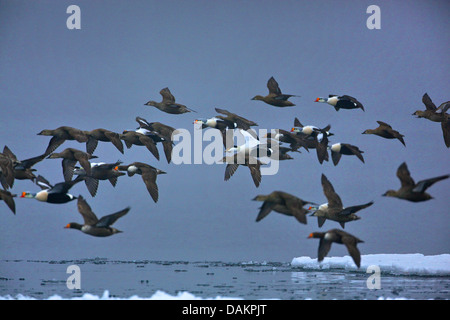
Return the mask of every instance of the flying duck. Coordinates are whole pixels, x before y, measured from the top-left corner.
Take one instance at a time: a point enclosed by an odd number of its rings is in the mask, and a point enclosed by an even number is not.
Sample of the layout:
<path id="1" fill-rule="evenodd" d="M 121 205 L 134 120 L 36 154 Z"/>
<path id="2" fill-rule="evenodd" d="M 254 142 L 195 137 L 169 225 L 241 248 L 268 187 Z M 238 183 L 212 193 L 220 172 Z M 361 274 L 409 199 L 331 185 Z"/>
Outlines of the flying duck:
<path id="1" fill-rule="evenodd" d="M 0 189 L 0 200 L 3 200 L 10 209 L 15 215 L 16 212 L 15 203 L 13 198 L 17 196 L 16 194 L 13 194 L 10 192 L 9 191 Z"/>
<path id="2" fill-rule="evenodd" d="M 115 187 L 117 183 L 118 177 L 126 174 L 117 169 L 117 166 L 121 164 L 121 161 L 118 161 L 114 163 L 91 163 L 91 174 L 87 175 L 85 170 L 79 167 L 75 167 L 74 174 L 81 176 L 85 176 L 85 182 L 86 186 L 92 197 L 95 197 L 98 189 L 99 180 L 109 180 L 112 186 Z"/>
<path id="3" fill-rule="evenodd" d="M 120 165 L 116 167 L 117 170 L 122 171 L 126 171 L 129 178 L 135 174 L 139 174 L 142 178 L 150 195 L 155 203 L 158 201 L 159 195 L 158 187 L 156 183 L 157 175 L 161 174 L 165 174 L 167 173 L 150 165 L 140 162 L 134 162 L 128 165 Z"/>
<path id="4" fill-rule="evenodd" d="M 139 126 L 138 132 L 141 132 L 145 134 L 151 136 L 155 143 L 160 142 L 162 143 L 165 156 L 166 156 L 167 163 L 171 163 L 171 158 L 173 146 L 173 136 L 179 133 L 176 129 L 170 126 L 163 124 L 159 122 L 149 122 L 143 118 L 139 117 L 136 117 L 136 121 L 138 122 Z"/>
<path id="5" fill-rule="evenodd" d="M 381 121 L 376 121 L 379 125 L 377 128 L 373 129 L 369 129 L 365 130 L 362 134 L 372 134 L 388 139 L 398 139 L 405 147 L 406 145 L 403 138 L 404 136 L 397 131 L 393 129 L 390 125 L 386 123 Z"/>
<path id="6" fill-rule="evenodd" d="M 53 130 L 49 129 L 42 130 L 38 135 L 51 136 L 52 137 L 45 152 L 46 155 L 48 155 L 54 151 L 58 147 L 67 140 L 75 140 L 81 143 L 88 142 L 88 137 L 83 131 L 76 128 L 71 127 L 67 126 L 62 126 Z"/>
<path id="7" fill-rule="evenodd" d="M 288 107 L 295 106 L 295 104 L 287 100 L 291 97 L 300 97 L 296 95 L 286 94 L 282 93 L 276 80 L 272 76 L 267 83 L 267 87 L 269 91 L 269 94 L 265 96 L 257 95 L 250 100 L 257 100 L 262 101 L 270 105 L 278 107 Z"/>
<path id="8" fill-rule="evenodd" d="M 13 162 L 14 178 L 20 180 L 30 180 L 34 182 L 36 178 L 33 172 L 37 170 L 32 168 L 32 166 L 41 161 L 46 157 L 46 154 L 23 160 L 18 160 L 15 154 L 5 145 L 3 152 L 3 154 L 9 157 Z"/>
<path id="9" fill-rule="evenodd" d="M 362 155 L 363 151 L 361 150 L 356 146 L 350 144 L 344 143 L 335 143 L 330 147 L 332 159 L 335 166 L 338 164 L 342 155 L 354 155 L 364 163 L 364 159 Z"/>
<path id="10" fill-rule="evenodd" d="M 111 142 L 123 155 L 124 151 L 123 145 L 118 133 L 110 131 L 102 128 L 98 128 L 90 131 L 83 131 L 88 136 L 88 140 L 86 144 L 86 153 L 93 154 L 98 145 L 98 141 L 107 142 Z"/>
<path id="11" fill-rule="evenodd" d="M 159 152 L 156 146 L 156 143 L 154 139 L 150 136 L 139 132 L 133 131 L 124 130 L 122 134 L 119 134 L 120 139 L 124 141 L 128 149 L 129 149 L 134 145 L 141 146 L 145 146 L 153 155 L 158 160 L 160 159 Z"/>
<path id="12" fill-rule="evenodd" d="M 312 215 L 318 217 L 318 225 L 320 228 L 324 224 L 327 219 L 332 220 L 338 222 L 345 229 L 345 223 L 361 219 L 360 217 L 355 215 L 355 213 L 361 210 L 370 206 L 375 202 L 372 201 L 365 204 L 348 207 L 343 207 L 342 201 L 339 195 L 335 191 L 332 185 L 325 175 L 322 173 L 321 180 L 322 186 L 324 194 L 326 197 L 328 202 L 319 206 L 313 206 L 309 207 L 309 210 L 316 210 Z"/>
<path id="13" fill-rule="evenodd" d="M 241 133 L 245 140 L 246 141 L 242 145 L 236 146 L 226 149 L 227 152 L 234 152 L 249 155 L 255 157 L 269 157 L 273 154 L 273 149 L 269 147 L 266 143 L 262 143 L 259 139 L 254 131 L 250 130 L 243 130 L 239 129 L 238 131 Z"/>
<path id="14" fill-rule="evenodd" d="M 232 177 L 240 165 L 246 166 L 249 168 L 251 176 L 256 187 L 259 187 L 261 180 L 261 176 L 260 167 L 263 163 L 256 158 L 247 154 L 243 154 L 235 153 L 234 155 L 228 156 L 223 157 L 222 162 L 227 164 L 225 171 L 224 181 L 228 181 Z"/>
<path id="15" fill-rule="evenodd" d="M 413 202 L 419 202 L 426 201 L 432 199 L 432 196 L 425 191 L 436 182 L 446 179 L 450 177 L 450 175 L 444 175 L 433 178 L 422 180 L 416 183 L 411 176 L 407 166 L 404 161 L 397 169 L 397 176 L 401 183 L 400 189 L 396 190 L 389 190 L 382 196 L 394 197 L 405 200 Z"/>
<path id="16" fill-rule="evenodd" d="M 291 130 L 291 133 L 294 133 L 302 137 L 308 149 L 316 149 L 316 153 L 320 164 L 329 160 L 328 149 L 328 137 L 334 135 L 333 133 L 329 132 L 331 126 L 329 125 L 321 129 L 315 126 L 310 125 L 306 126 L 302 125 L 298 118 L 295 118 L 294 122 L 294 126 Z"/>
<path id="17" fill-rule="evenodd" d="M 234 128 L 237 128 L 245 130 L 249 130 L 251 126 L 257 126 L 259 125 L 255 122 L 247 119 L 234 113 L 230 112 L 227 110 L 219 108 L 215 108 L 215 111 L 221 114 L 226 115 L 224 116 L 216 116 L 216 117 L 225 121 L 228 123 L 233 124 Z"/>
<path id="18" fill-rule="evenodd" d="M 70 181 L 72 178 L 75 165 L 78 161 L 86 172 L 87 176 L 91 174 L 91 165 L 88 159 L 98 158 L 90 154 L 77 149 L 71 148 L 65 148 L 62 152 L 58 153 L 52 153 L 46 158 L 51 159 L 55 159 L 62 158 L 62 164 L 63 174 L 65 181 Z"/>
<path id="19" fill-rule="evenodd" d="M 273 210 L 277 212 L 288 216 L 292 216 L 296 218 L 298 222 L 303 224 L 307 224 L 306 213 L 309 211 L 302 207 L 307 204 L 311 204 L 311 202 L 303 200 L 295 196 L 285 192 L 281 191 L 274 191 L 267 195 L 258 195 L 252 200 L 257 201 L 263 201 L 263 205 L 261 207 L 258 215 L 256 219 L 256 223 L 264 218 Z"/>
<path id="20" fill-rule="evenodd" d="M 361 102 L 359 102 L 356 98 L 346 95 L 341 96 L 335 95 L 329 95 L 329 97 L 328 98 L 324 98 L 320 97 L 315 100 L 315 102 L 318 102 L 327 103 L 331 105 L 335 108 L 336 111 L 339 111 L 339 109 L 357 109 L 359 108 L 365 111 L 363 106 Z"/>
<path id="21" fill-rule="evenodd" d="M 327 255 L 331 248 L 332 243 L 344 244 L 357 267 L 360 268 L 361 256 L 357 246 L 358 243 L 362 243 L 365 242 L 352 235 L 342 230 L 336 229 L 332 229 L 325 232 L 314 232 L 309 234 L 308 238 L 316 238 L 320 239 L 319 243 L 318 254 L 318 260 L 319 262 L 323 261 L 326 255 Z"/>
<path id="22" fill-rule="evenodd" d="M 275 132 L 270 132 L 268 133 L 263 137 L 272 139 L 278 142 L 285 143 L 289 144 L 291 149 L 295 151 L 302 147 L 309 151 L 308 144 L 305 138 L 305 137 L 296 134 L 283 129 L 276 129 Z"/>
<path id="23" fill-rule="evenodd" d="M 33 198 L 39 201 L 51 203 L 55 204 L 59 204 L 66 203 L 77 198 L 67 192 L 77 183 L 85 179 L 83 176 L 79 176 L 75 179 L 71 181 L 58 183 L 53 186 L 46 179 L 40 175 L 36 179 L 36 183 L 42 190 L 36 193 L 28 192 L 23 192 L 20 198 Z"/>
<path id="24" fill-rule="evenodd" d="M 164 88 L 160 91 L 160 95 L 162 96 L 162 100 L 161 102 L 149 101 L 144 105 L 148 106 L 152 106 L 164 112 L 171 114 L 181 114 L 189 112 L 197 112 L 193 110 L 188 108 L 184 105 L 175 102 L 175 98 L 170 91 L 168 87 Z"/>
<path id="25" fill-rule="evenodd" d="M 78 199 L 77 207 L 79 212 L 82 216 L 84 221 L 83 225 L 73 222 L 67 224 L 64 228 L 70 228 L 79 230 L 86 234 L 93 236 L 99 237 L 103 237 L 110 236 L 114 234 L 123 232 L 115 228 L 111 227 L 117 220 L 125 215 L 130 211 L 130 206 L 120 211 L 103 217 L 99 220 L 89 205 L 84 198 L 80 195 Z"/>
<path id="26" fill-rule="evenodd" d="M 438 107 L 433 103 L 431 99 L 427 93 L 425 93 L 422 98 L 422 101 L 426 108 L 425 110 L 417 110 L 412 114 L 415 115 L 419 118 L 425 118 L 431 121 L 441 123 L 442 130 L 445 144 L 449 149 L 450 145 L 450 119 L 449 114 L 446 113 L 450 106 L 450 101 L 444 102 Z"/>

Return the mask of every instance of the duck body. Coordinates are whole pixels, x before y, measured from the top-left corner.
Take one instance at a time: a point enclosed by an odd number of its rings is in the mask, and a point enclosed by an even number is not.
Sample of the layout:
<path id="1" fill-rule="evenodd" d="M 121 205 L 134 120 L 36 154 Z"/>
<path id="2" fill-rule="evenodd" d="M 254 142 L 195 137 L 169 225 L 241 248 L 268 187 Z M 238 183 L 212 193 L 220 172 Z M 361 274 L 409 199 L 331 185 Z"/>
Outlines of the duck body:
<path id="1" fill-rule="evenodd" d="M 115 187 L 117 183 L 119 177 L 126 174 L 120 171 L 119 171 L 117 166 L 121 164 L 121 161 L 118 161 L 114 163 L 91 163 L 91 174 L 88 176 L 83 168 L 75 168 L 74 174 L 85 177 L 85 182 L 86 186 L 92 197 L 95 197 L 98 189 L 99 181 L 102 180 L 109 180 L 112 186 Z"/>
<path id="2" fill-rule="evenodd" d="M 360 252 L 357 247 L 357 243 L 363 243 L 364 241 L 342 230 L 336 229 L 332 229 L 325 232 L 314 232 L 309 234 L 308 238 L 315 238 L 320 239 L 319 243 L 318 254 L 318 261 L 322 262 L 329 252 L 331 248 L 332 243 L 342 244 L 346 246 L 347 250 L 352 258 L 357 267 L 359 268 L 361 263 L 361 256 Z"/>
<path id="3" fill-rule="evenodd" d="M 93 154 L 98 145 L 98 141 L 105 142 L 111 142 L 123 155 L 124 151 L 122 142 L 118 133 L 102 128 L 98 128 L 90 131 L 83 131 L 88 136 L 88 140 L 86 143 L 86 150 L 88 154 Z"/>
<path id="4" fill-rule="evenodd" d="M 412 202 L 419 202 L 428 201 L 434 198 L 425 191 L 436 182 L 446 179 L 450 177 L 450 175 L 444 175 L 432 178 L 422 180 L 416 183 L 410 174 L 407 164 L 404 162 L 397 168 L 397 176 L 401 183 L 401 187 L 397 190 L 389 190 L 384 193 L 383 196 L 399 198 L 405 200 Z"/>
<path id="5" fill-rule="evenodd" d="M 373 129 L 369 129 L 365 130 L 362 134 L 373 134 L 381 137 L 387 139 L 398 139 L 405 147 L 406 145 L 404 139 L 403 140 L 404 135 L 401 134 L 397 131 L 393 129 L 390 125 L 386 123 L 381 121 L 376 121 L 379 125 L 377 128 Z"/>
<path id="6" fill-rule="evenodd" d="M 22 192 L 21 198 L 32 198 L 42 202 L 45 202 L 55 204 L 61 204 L 69 202 L 77 198 L 73 195 L 69 193 L 70 188 L 71 188 L 77 183 L 85 179 L 82 177 L 78 177 L 71 181 L 58 183 L 53 186 L 43 177 L 39 175 L 36 179 L 36 183 L 40 186 L 42 190 L 36 193 L 26 192 Z"/>
<path id="7" fill-rule="evenodd" d="M 62 126 L 55 129 L 45 129 L 38 133 L 38 135 L 51 136 L 52 137 L 45 152 L 46 155 L 48 155 L 54 151 L 58 147 L 67 140 L 75 140 L 81 143 L 88 142 L 88 137 L 85 132 L 79 129 L 67 126 Z"/>
<path id="8" fill-rule="evenodd" d="M 306 213 L 308 212 L 303 206 L 311 202 L 303 200 L 295 196 L 285 192 L 281 191 L 274 191 L 267 195 L 258 195 L 252 200 L 257 201 L 262 201 L 263 205 L 261 206 L 260 211 L 256 219 L 256 222 L 260 221 L 268 215 L 272 210 L 284 215 L 295 217 L 297 221 L 303 224 L 307 224 Z"/>
<path id="9" fill-rule="evenodd" d="M 328 98 L 324 98 L 320 97 L 315 100 L 315 102 L 318 102 L 327 103 L 335 108 L 336 111 L 339 111 L 341 109 L 361 109 L 365 112 L 364 107 L 361 102 L 360 102 L 355 98 L 348 95 L 339 96 L 337 95 L 329 95 L 329 97 Z"/>
<path id="10" fill-rule="evenodd" d="M 435 122 L 441 123 L 441 127 L 445 144 L 448 149 L 450 146 L 450 117 L 447 111 L 450 107 L 450 101 L 444 102 L 437 108 L 427 93 L 425 93 L 422 98 L 422 101 L 426 108 L 425 110 L 418 110 L 412 114 L 415 115 L 419 118 L 424 118 L 429 120 Z"/>
<path id="11" fill-rule="evenodd" d="M 300 96 L 289 94 L 283 94 L 276 80 L 272 76 L 267 83 L 267 87 L 269 91 L 269 94 L 265 96 L 257 95 L 251 99 L 253 100 L 257 100 L 265 102 L 267 104 L 277 107 L 292 107 L 296 105 L 287 99 L 294 97 L 298 97 Z"/>
<path id="12" fill-rule="evenodd" d="M 168 87 L 161 89 L 160 93 L 162 97 L 162 101 L 160 102 L 156 102 L 151 100 L 144 104 L 147 106 L 151 106 L 155 107 L 161 111 L 171 114 L 181 114 L 191 112 L 194 110 L 188 108 L 184 105 L 175 102 L 175 98 L 170 91 Z"/>
<path id="13" fill-rule="evenodd" d="M 122 134 L 119 134 L 120 139 L 124 141 L 126 146 L 129 150 L 133 145 L 140 146 L 145 146 L 153 155 L 158 160 L 160 159 L 159 152 L 156 146 L 156 143 L 154 139 L 148 135 L 140 132 L 124 130 Z"/>
<path id="14" fill-rule="evenodd" d="M 356 146 L 346 143 L 335 143 L 330 147 L 332 159 L 335 166 L 337 166 L 340 160 L 342 155 L 350 155 L 348 156 L 355 155 L 361 162 L 365 163 L 364 158 L 362 155 L 363 151 L 361 150 Z"/>
<path id="15" fill-rule="evenodd" d="M 73 172 L 76 164 L 78 161 L 86 172 L 87 176 L 91 174 L 91 165 L 89 160 L 97 157 L 90 154 L 77 149 L 71 148 L 65 148 L 62 152 L 58 153 L 53 153 L 48 156 L 48 159 L 55 159 L 62 158 L 62 166 L 64 178 L 66 182 L 71 180 L 73 176 Z"/>
<path id="16" fill-rule="evenodd" d="M 136 174 L 140 175 L 143 181 L 146 186 L 147 190 L 155 203 L 159 200 L 159 192 L 158 187 L 156 183 L 157 176 L 160 174 L 167 174 L 163 171 L 145 163 L 139 162 L 134 162 L 128 165 L 121 165 L 117 166 L 117 170 L 122 171 L 126 171 L 127 175 L 130 177 Z"/>

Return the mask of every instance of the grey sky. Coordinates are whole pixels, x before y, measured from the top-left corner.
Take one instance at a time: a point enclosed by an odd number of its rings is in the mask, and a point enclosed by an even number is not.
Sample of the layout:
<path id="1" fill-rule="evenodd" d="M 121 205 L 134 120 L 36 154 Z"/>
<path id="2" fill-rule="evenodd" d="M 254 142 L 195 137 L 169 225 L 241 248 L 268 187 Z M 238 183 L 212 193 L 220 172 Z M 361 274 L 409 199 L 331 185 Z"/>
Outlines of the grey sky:
<path id="1" fill-rule="evenodd" d="M 307 226 L 273 212 L 259 223 L 254 222 L 261 203 L 252 201 L 256 195 L 281 190 L 320 204 L 326 202 L 320 182 L 322 172 L 327 176 L 347 206 L 374 201 L 374 205 L 360 212 L 361 220 L 347 224 L 345 230 L 365 240 L 359 247 L 362 254 L 381 253 L 413 253 L 436 254 L 449 252 L 449 179 L 436 184 L 428 190 L 435 199 L 419 204 L 381 196 L 387 189 L 396 189 L 401 185 L 395 174 L 399 165 L 406 161 L 413 178 L 419 180 L 449 173 L 449 151 L 445 146 L 439 124 L 412 116 L 413 111 L 424 108 L 420 100 L 426 91 L 437 105 L 449 100 L 450 6 L 446 1 L 132 1 L 0 1 L 0 67 L 1 149 L 6 144 L 21 160 L 44 153 L 50 138 L 36 135 L 39 131 L 66 125 L 86 130 L 104 128 L 118 132 L 137 127 L 136 116 L 192 131 L 194 118 L 216 116 L 215 107 L 223 108 L 255 121 L 264 129 L 290 129 L 296 116 L 304 123 L 323 127 L 331 123 L 331 143 L 346 142 L 359 146 L 364 152 L 365 165 L 355 157 L 343 157 L 336 168 L 331 161 L 319 164 L 314 150 L 293 155 L 295 160 L 281 162 L 278 175 L 263 176 L 261 186 L 255 189 L 247 168 L 241 167 L 229 181 L 223 181 L 225 165 L 168 165 L 163 156 L 159 162 L 143 147 L 133 147 L 120 154 L 112 144 L 99 143 L 95 153 L 100 161 L 146 162 L 169 173 L 158 177 L 160 200 L 154 204 L 140 177 L 121 177 L 115 189 L 106 181 L 101 181 L 97 196 L 92 199 L 83 183 L 70 190 L 73 195 L 82 194 L 99 217 L 131 205 L 131 212 L 113 225 L 124 233 L 100 240 L 62 227 L 69 222 L 83 222 L 74 203 L 54 205 L 16 197 L 17 215 L 13 215 L 4 204 L 0 204 L 0 259 L 63 259 L 97 257 L 117 259 L 184 260 L 253 260 L 288 261 L 297 256 L 317 257 L 317 241 L 305 239 L 310 232 L 319 230 L 315 217 L 309 217 Z M 255 94 L 267 94 L 266 81 L 275 76 L 283 92 L 302 96 L 290 99 L 298 106 L 283 109 L 250 100 Z M 143 104 L 149 100 L 160 101 L 159 90 L 168 86 L 177 100 L 199 112 L 171 116 Z M 348 94 L 359 99 L 367 110 L 335 110 L 330 105 L 314 103 L 315 98 L 329 94 Z M 405 135 L 406 149 L 399 141 L 361 134 L 365 129 L 377 127 L 376 120 L 385 121 Z M 63 180 L 60 160 L 46 159 L 34 167 L 53 184 Z M 370 30 L 366 28 L 367 8 L 371 3 L 381 7 L 381 30 Z M 81 8 L 81 30 L 68 30 L 66 9 L 73 3 Z M 30 181 L 16 180 L 12 192 L 39 191 Z M 84 144 L 66 142 L 58 150 L 70 147 L 86 150 Z M 343 247 L 336 246 L 330 255 L 348 254 Z M 336 222 L 327 221 L 321 230 L 340 227 Z"/>

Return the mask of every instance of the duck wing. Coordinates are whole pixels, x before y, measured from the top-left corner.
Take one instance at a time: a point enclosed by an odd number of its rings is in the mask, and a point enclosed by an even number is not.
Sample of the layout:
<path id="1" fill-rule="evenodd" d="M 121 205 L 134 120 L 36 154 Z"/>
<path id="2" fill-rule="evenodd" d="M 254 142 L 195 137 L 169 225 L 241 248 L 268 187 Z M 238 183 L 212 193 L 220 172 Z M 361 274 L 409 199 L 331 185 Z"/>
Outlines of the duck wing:
<path id="1" fill-rule="evenodd" d="M 139 136 L 139 140 L 155 157 L 158 161 L 160 159 L 159 154 L 159 152 L 153 139 L 148 136 L 142 134 L 140 135 Z"/>
<path id="2" fill-rule="evenodd" d="M 128 207 L 124 209 L 115 213 L 102 217 L 95 225 L 96 227 L 100 227 L 100 228 L 104 227 L 108 227 L 115 223 L 117 220 L 129 212 L 130 208 L 131 207 Z"/>
<path id="3" fill-rule="evenodd" d="M 8 191 L 4 190 L 0 190 L 0 199 L 2 199 L 7 205 L 14 214 L 16 213 L 15 204 L 14 200 L 12 199 L 17 195 L 13 194 L 12 194 Z"/>
<path id="4" fill-rule="evenodd" d="M 267 83 L 267 87 L 269 91 L 270 95 L 271 94 L 279 95 L 282 94 L 281 90 L 278 83 L 274 78 L 275 77 L 271 77 L 268 81 Z"/>
<path id="5" fill-rule="evenodd" d="M 329 252 L 331 248 L 332 242 L 324 239 L 325 238 L 321 238 L 319 242 L 318 255 L 318 260 L 319 262 L 323 261 L 323 260 Z"/>
<path id="6" fill-rule="evenodd" d="M 260 169 L 260 165 L 259 163 L 257 164 L 248 164 L 248 167 L 250 171 L 253 181 L 256 187 L 259 187 L 260 184 L 262 179 Z"/>
<path id="7" fill-rule="evenodd" d="M 260 210 L 256 219 L 256 222 L 258 222 L 267 216 L 273 209 L 276 205 L 276 203 L 268 201 L 264 201 L 263 205 L 260 208 Z"/>
<path id="8" fill-rule="evenodd" d="M 78 198 L 77 207 L 79 212 L 82 216 L 84 220 L 84 224 L 87 225 L 92 225 L 90 226 L 96 225 L 99 220 L 89 205 L 84 198 L 80 195 Z"/>
<path id="9" fill-rule="evenodd" d="M 372 201 L 370 202 L 365 204 L 352 206 L 344 208 L 340 213 L 339 211 L 339 215 L 349 215 L 353 213 L 355 213 L 361 210 L 370 206 L 375 202 Z"/>
<path id="10" fill-rule="evenodd" d="M 342 209 L 343 205 L 340 196 L 336 193 L 332 184 L 331 183 L 324 174 L 322 174 L 321 179 L 324 194 L 328 200 L 328 204 L 329 208 L 338 208 Z"/>
<path id="11" fill-rule="evenodd" d="M 428 94 L 426 93 L 425 93 L 422 98 L 422 101 L 428 111 L 429 110 L 435 112 L 437 108 L 436 107 L 436 106 L 432 101 Z"/>
<path id="12" fill-rule="evenodd" d="M 399 166 L 399 167 L 397 171 L 397 176 L 401 183 L 401 187 L 412 187 L 416 185 L 413 178 L 411 177 L 410 173 L 406 164 L 406 161 Z"/>
<path id="13" fill-rule="evenodd" d="M 350 235 L 343 235 L 341 238 L 342 243 L 347 247 L 348 252 L 359 269 L 360 266 L 361 258 L 360 252 L 357 247 L 357 241 L 362 242 L 362 241 Z"/>
<path id="14" fill-rule="evenodd" d="M 142 172 L 141 177 L 145 184 L 148 191 L 152 198 L 155 203 L 158 201 L 159 195 L 158 187 L 156 183 L 157 174 L 154 170 L 141 168 Z"/>
<path id="15" fill-rule="evenodd" d="M 444 176 L 440 176 L 433 178 L 427 179 L 419 181 L 413 189 L 412 191 L 415 192 L 423 192 L 436 182 L 446 179 L 450 177 L 450 175 L 442 175 Z"/>
<path id="16" fill-rule="evenodd" d="M 163 99 L 161 100 L 166 103 L 175 103 L 175 98 L 170 91 L 168 87 L 164 88 L 160 91 L 160 95 L 162 96 Z"/>
<path id="17" fill-rule="evenodd" d="M 67 181 L 71 181 L 74 173 L 75 166 L 77 162 L 77 160 L 65 159 L 63 159 L 62 162 L 63 173 L 64 179 L 67 183 Z M 87 169 L 82 165 L 85 170 Z M 90 169 L 90 164 L 89 167 Z M 86 173 L 87 175 L 87 170 Z"/>

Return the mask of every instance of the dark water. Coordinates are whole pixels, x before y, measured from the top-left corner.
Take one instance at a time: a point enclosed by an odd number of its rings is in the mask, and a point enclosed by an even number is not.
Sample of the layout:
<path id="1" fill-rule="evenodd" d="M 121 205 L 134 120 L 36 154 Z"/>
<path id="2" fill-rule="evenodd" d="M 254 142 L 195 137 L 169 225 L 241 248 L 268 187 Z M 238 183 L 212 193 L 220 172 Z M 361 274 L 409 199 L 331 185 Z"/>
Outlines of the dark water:
<path id="1" fill-rule="evenodd" d="M 217 261 L 199 262 L 171 261 L 119 261 L 96 258 L 94 259 L 50 261 L 22 260 L 0 260 L 0 297 L 13 298 L 25 297 L 39 299 L 47 299 L 55 295 L 62 298 L 74 298 L 89 294 L 102 297 L 107 289 L 110 298 L 162 298 L 156 294 L 159 290 L 174 297 L 181 292 L 188 292 L 196 298 L 208 299 L 221 298 L 299 300 L 306 299 L 357 299 L 450 299 L 450 276 L 404 276 L 381 274 L 381 289 L 368 289 L 367 280 L 370 275 L 363 270 L 354 271 L 338 269 L 316 270 L 304 270 L 298 267 L 292 267 L 290 263 L 268 262 L 250 262 L 230 263 Z M 72 275 L 66 272 L 69 265 L 77 265 L 80 269 L 80 289 L 69 289 L 66 284 L 67 278 Z"/>

